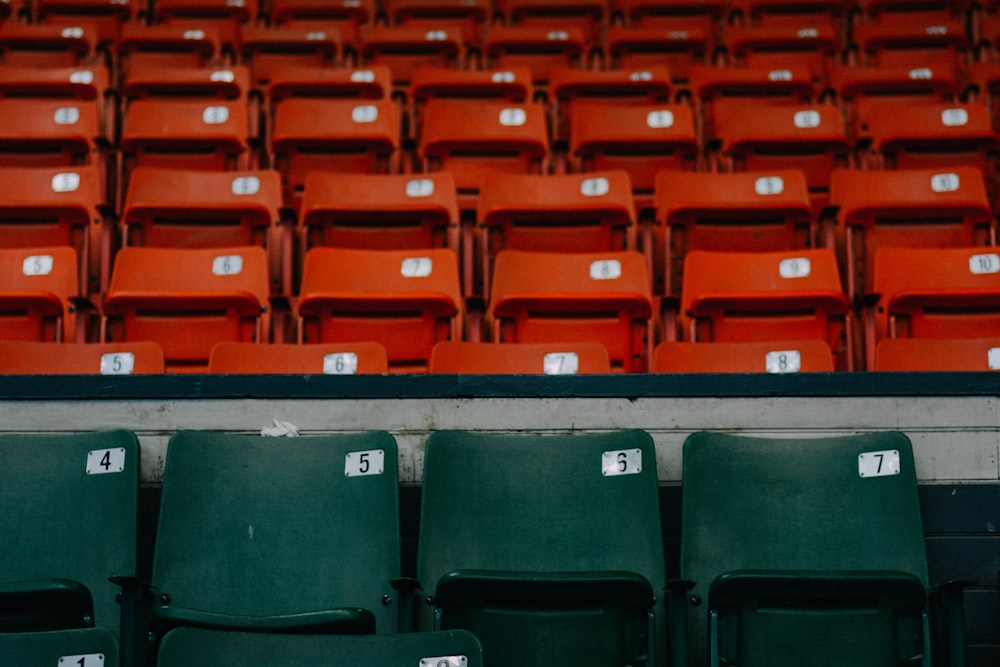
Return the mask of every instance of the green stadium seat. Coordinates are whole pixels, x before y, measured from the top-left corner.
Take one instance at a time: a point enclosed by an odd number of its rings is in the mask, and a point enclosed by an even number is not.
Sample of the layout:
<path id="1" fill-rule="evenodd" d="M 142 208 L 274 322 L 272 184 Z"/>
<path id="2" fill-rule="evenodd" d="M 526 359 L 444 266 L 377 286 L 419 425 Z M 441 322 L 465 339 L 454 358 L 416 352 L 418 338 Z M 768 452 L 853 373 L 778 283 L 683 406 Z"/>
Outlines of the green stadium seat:
<path id="1" fill-rule="evenodd" d="M 109 630 L 102 628 L 87 628 L 48 632 L 4 633 L 0 635 L 0 653 L 3 657 L 4 664 L 19 667 L 117 667 L 120 663 L 118 653 L 118 643 L 114 634 Z"/>
<path id="2" fill-rule="evenodd" d="M 166 457 L 161 508 L 153 565 L 150 628 L 160 638 L 178 626 L 261 632 L 382 634 L 395 632 L 397 607 L 390 581 L 401 574 L 396 443 L 389 433 L 379 432 L 279 439 L 249 435 L 183 431 L 171 437 Z"/>
<path id="3" fill-rule="evenodd" d="M 688 665 L 770 665 L 929 665 L 928 575 L 912 450 L 907 436 L 897 432 L 811 439 L 745 437 L 703 432 L 690 435 L 684 445 L 680 576 L 688 588 L 686 595 Z"/>
<path id="4" fill-rule="evenodd" d="M 163 639 L 158 659 L 158 667 L 242 667 L 248 664 L 265 664 L 271 667 L 298 667 L 302 665 L 375 665 L 382 667 L 483 667 L 482 649 L 478 640 L 469 632 L 458 630 L 443 632 L 411 633 L 392 635 L 348 635 L 298 636 L 214 631 L 195 628 L 179 628 Z"/>
<path id="5" fill-rule="evenodd" d="M 665 580 L 654 448 L 648 433 L 634 431 L 548 436 L 435 431 L 426 442 L 417 574 L 428 604 L 419 603 L 418 628 L 468 629 L 483 642 L 485 662 L 493 667 L 513 665 L 657 665 L 654 638 L 665 638 L 662 608 Z"/>

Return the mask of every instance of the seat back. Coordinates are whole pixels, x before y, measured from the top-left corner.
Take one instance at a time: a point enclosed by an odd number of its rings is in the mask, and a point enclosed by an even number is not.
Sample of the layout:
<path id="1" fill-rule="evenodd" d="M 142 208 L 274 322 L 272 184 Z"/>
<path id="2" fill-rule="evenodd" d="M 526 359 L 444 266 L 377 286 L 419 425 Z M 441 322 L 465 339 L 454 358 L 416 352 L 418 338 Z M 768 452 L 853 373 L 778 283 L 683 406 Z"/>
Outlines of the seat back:
<path id="1" fill-rule="evenodd" d="M 394 634 L 398 606 L 389 581 L 400 575 L 396 444 L 390 433 L 374 432 L 280 439 L 259 436 L 183 431 L 172 436 L 167 451 L 151 585 L 158 592 L 150 616 L 159 637 L 175 626 L 196 626 L 232 630 Z"/>
<path id="2" fill-rule="evenodd" d="M 137 505 L 140 451 L 135 435 L 125 430 L 62 435 L 27 435 L 5 434 L 0 440 L 0 508 L 6 541 L 0 556 L 0 570 L 3 574 L 0 628 L 4 633 L 98 627 L 117 635 L 122 615 L 115 597 L 119 590 L 108 577 L 136 575 Z"/>
<path id="3" fill-rule="evenodd" d="M 487 28 L 483 41 L 483 54 L 487 68 L 502 69 L 525 67 L 531 70 L 534 85 L 546 86 L 552 70 L 557 67 L 579 67 L 584 63 L 592 39 L 588 32 L 579 26 L 563 25 L 556 27 L 541 25 L 507 25 L 495 23 Z"/>
<path id="4" fill-rule="evenodd" d="M 85 66 L 95 62 L 99 35 L 94 26 L 82 22 L 74 25 L 46 24 L 31 24 L 18 21 L 8 21 L 0 23 L 0 60 L 7 65 L 22 65 L 36 67 L 62 67 Z"/>
<path id="5" fill-rule="evenodd" d="M 636 251 L 596 253 L 544 253 L 507 250 L 497 255 L 488 310 L 494 341 L 506 343 L 561 343 L 591 341 L 600 343 L 607 348 L 613 369 L 626 372 L 645 372 L 651 356 L 651 334 L 652 296 L 645 258 Z"/>
<path id="6" fill-rule="evenodd" d="M 388 374 L 388 362 L 384 346 L 374 342 L 361 342 L 305 345 L 279 344 L 260 345 L 255 343 L 221 342 L 212 347 L 207 372 L 225 374 L 323 374 L 342 375 L 365 374 Z"/>
<path id="7" fill-rule="evenodd" d="M 681 578 L 692 583 L 686 597 L 688 665 L 751 664 L 798 665 L 816 660 L 855 665 L 902 664 L 928 654 L 925 611 L 928 577 L 913 457 L 909 440 L 898 431 L 831 438 L 754 438 L 703 432 L 690 435 L 684 444 L 681 552 Z"/>
<path id="8" fill-rule="evenodd" d="M 151 341 L 122 343 L 67 343 L 63 344 L 39 342 L 13 341 L 0 341 L 0 374 L 85 374 L 122 375 L 164 373 L 163 351 L 159 345 Z"/>
<path id="9" fill-rule="evenodd" d="M 665 572 L 658 505 L 654 448 L 650 436 L 640 431 L 544 436 L 437 431 L 426 440 L 417 575 L 426 595 L 431 595 L 435 606 L 422 605 L 425 630 L 434 622 L 442 629 L 465 628 L 475 633 L 483 643 L 485 661 L 498 665 L 536 664 L 541 661 L 563 664 L 662 664 L 652 654 L 655 638 L 661 637 Z"/>
<path id="10" fill-rule="evenodd" d="M 260 247 L 244 247 L 209 249 L 190 249 L 127 247 L 118 253 L 104 306 L 101 339 L 107 341 L 152 340 L 162 345 L 168 372 L 204 371 L 213 344 L 224 340 L 261 342 L 268 339 L 270 330 L 268 270 L 266 252 Z"/>
<path id="11" fill-rule="evenodd" d="M 1000 370 L 1000 338 L 959 339 L 927 338 L 887 338 L 878 343 L 875 354 L 873 371 L 977 371 Z"/>
<path id="12" fill-rule="evenodd" d="M 296 27 L 288 26 L 244 26 L 240 32 L 241 61 L 248 64 L 253 74 L 253 80 L 256 86 L 264 87 L 270 83 L 274 72 L 286 67 L 331 67 L 340 63 L 343 46 L 339 30 L 315 29 L 305 26 Z"/>
<path id="13" fill-rule="evenodd" d="M 72 313 L 72 300 L 81 294 L 76 251 L 66 245 L 65 246 L 0 249 L 0 339 L 32 341 L 62 341 L 73 335 L 77 316 Z"/>
<path id="14" fill-rule="evenodd" d="M 436 344 L 432 350 L 429 366 L 430 373 L 483 374 L 527 374 L 568 375 L 598 373 L 611 373 L 611 367 L 607 351 L 601 344 L 588 342 L 523 344 L 513 343 L 502 344 L 444 341 Z"/>
<path id="15" fill-rule="evenodd" d="M 98 148 L 104 136 L 97 102 L 88 100 L 31 99 L 7 99 L 0 100 L 0 165 L 18 167 L 78 166 L 99 163 Z"/>
<path id="16" fill-rule="evenodd" d="M 628 25 L 612 24 L 607 27 L 605 40 L 606 48 L 606 60 L 611 68 L 641 72 L 651 68 L 666 67 L 673 82 L 683 84 L 688 82 L 691 67 L 705 65 L 716 47 L 716 30 L 713 21 L 702 21 L 692 15 L 675 20 L 668 19 L 655 26 Z"/>
<path id="17" fill-rule="evenodd" d="M 832 350 L 824 340 L 801 340 L 797 341 L 753 342 L 688 342 L 664 341 L 655 348 L 652 372 L 673 373 L 767 373 L 831 372 L 835 370 Z"/>
<path id="18" fill-rule="evenodd" d="M 221 50 L 219 31 L 213 26 L 205 24 L 195 27 L 173 24 L 147 25 L 138 21 L 123 25 L 116 47 L 120 73 L 127 79 L 133 69 L 143 65 L 164 68 L 178 67 L 187 68 L 209 67 L 218 63 Z"/>
<path id="19" fill-rule="evenodd" d="M 72 656 L 77 667 L 119 667 L 119 644 L 114 634 L 103 628 L 85 628 L 48 632 L 0 633 L 0 651 L 11 664 L 21 667 L 49 667 L 54 664 L 65 664 L 65 658 Z"/>
<path id="20" fill-rule="evenodd" d="M 318 343 L 377 341 L 385 347 L 391 372 L 425 371 L 433 345 L 440 340 L 461 340 L 463 310 L 457 253 L 448 249 L 394 250 L 374 250 L 327 248 L 312 248 L 306 256 L 299 302 L 299 342 Z"/>
<path id="21" fill-rule="evenodd" d="M 410 84 L 414 70 L 422 66 L 459 69 L 465 58 L 465 43 L 462 31 L 446 26 L 438 25 L 433 27 L 372 25 L 363 35 L 359 49 L 360 60 L 366 66 L 386 66 L 391 70 L 393 85 L 405 87 Z"/>

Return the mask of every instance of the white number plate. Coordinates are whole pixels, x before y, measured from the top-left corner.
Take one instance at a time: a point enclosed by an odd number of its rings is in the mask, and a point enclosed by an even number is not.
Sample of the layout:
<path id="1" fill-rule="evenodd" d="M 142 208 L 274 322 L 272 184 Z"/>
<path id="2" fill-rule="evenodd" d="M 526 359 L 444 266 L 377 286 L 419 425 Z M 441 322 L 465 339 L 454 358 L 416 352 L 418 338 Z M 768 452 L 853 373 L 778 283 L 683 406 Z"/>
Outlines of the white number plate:
<path id="1" fill-rule="evenodd" d="M 125 353 L 109 353 L 101 355 L 100 366 L 100 374 L 105 375 L 131 375 L 134 371 L 135 358 L 133 353 L 123 352 Z"/>
<path id="2" fill-rule="evenodd" d="M 232 255 L 230 256 L 220 256 L 213 259 L 212 271 L 214 275 L 220 276 L 237 275 L 242 272 L 243 262 L 243 258 L 238 255 Z"/>
<path id="3" fill-rule="evenodd" d="M 61 656 L 58 660 L 57 667 L 103 667 L 105 658 L 104 654 L 84 654 L 82 655 Z"/>
<path id="4" fill-rule="evenodd" d="M 323 374 L 344 375 L 351 375 L 356 374 L 358 362 L 357 354 L 349 352 L 343 353 L 329 354 L 324 357 L 323 370 Z"/>
<path id="5" fill-rule="evenodd" d="M 456 656 L 443 656 L 422 658 L 419 663 L 419 667 L 466 667 L 468 660 L 466 656 L 462 655 Z"/>
<path id="6" fill-rule="evenodd" d="M 378 450 L 371 450 L 348 453 L 345 458 L 345 477 L 377 475 L 383 474 L 385 451 L 380 449 Z"/>
<path id="7" fill-rule="evenodd" d="M 602 474 L 606 476 L 612 476 L 632 474 L 639 474 L 642 470 L 642 453 L 640 449 L 633 449 L 632 450 L 610 451 L 602 453 Z"/>
<path id="8" fill-rule="evenodd" d="M 786 350 L 784 351 L 771 351 L 766 354 L 765 361 L 766 371 L 769 373 L 796 373 L 800 371 L 801 367 L 801 354 L 796 350 Z"/>
<path id="9" fill-rule="evenodd" d="M 863 478 L 897 475 L 900 473 L 900 458 L 898 450 L 886 450 L 884 451 L 869 452 L 860 454 L 858 458 L 858 466 L 859 476 Z"/>
<path id="10" fill-rule="evenodd" d="M 94 450 L 88 452 L 86 468 L 86 473 L 92 475 L 114 473 L 119 473 L 124 471 L 126 451 L 124 448 L 112 448 L 114 449 Z"/>
<path id="11" fill-rule="evenodd" d="M 577 374 L 579 363 L 577 354 L 572 352 L 565 352 L 563 353 L 548 353 L 544 355 L 543 364 L 544 374 L 549 375 L 568 375 Z"/>
<path id="12" fill-rule="evenodd" d="M 594 280 L 614 280 L 620 278 L 622 274 L 622 268 L 620 260 L 599 260 L 591 263 L 590 268 L 590 277 Z"/>

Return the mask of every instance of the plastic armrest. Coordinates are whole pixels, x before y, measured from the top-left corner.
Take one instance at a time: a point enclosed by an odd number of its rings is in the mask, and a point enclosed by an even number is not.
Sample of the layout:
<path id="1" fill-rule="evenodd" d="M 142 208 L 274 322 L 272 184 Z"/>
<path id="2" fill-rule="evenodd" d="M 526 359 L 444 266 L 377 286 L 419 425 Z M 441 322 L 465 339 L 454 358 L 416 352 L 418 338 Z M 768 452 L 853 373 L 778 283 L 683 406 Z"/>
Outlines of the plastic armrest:
<path id="1" fill-rule="evenodd" d="M 94 617 L 93 600 L 90 590 L 80 582 L 66 579 L 43 579 L 5 582 L 0 582 L 0 632 L 15 632 L 53 630 L 94 627 Z"/>
<path id="2" fill-rule="evenodd" d="M 566 604 L 599 602 L 607 608 L 650 608 L 655 600 L 650 582 L 640 574 L 622 571 L 566 572 L 534 572 L 467 570 L 457 570 L 444 575 L 438 582 L 434 599 L 438 606 L 471 604 L 480 605 L 491 602 L 534 600 L 549 603 L 561 603 Z"/>
<path id="3" fill-rule="evenodd" d="M 151 609 L 150 623 L 160 635 L 175 627 L 183 626 L 223 630 L 269 633 L 318 634 L 375 634 L 375 617 L 371 611 L 360 608 L 344 608 L 300 613 L 265 616 L 247 616 L 196 610 L 162 604 Z"/>

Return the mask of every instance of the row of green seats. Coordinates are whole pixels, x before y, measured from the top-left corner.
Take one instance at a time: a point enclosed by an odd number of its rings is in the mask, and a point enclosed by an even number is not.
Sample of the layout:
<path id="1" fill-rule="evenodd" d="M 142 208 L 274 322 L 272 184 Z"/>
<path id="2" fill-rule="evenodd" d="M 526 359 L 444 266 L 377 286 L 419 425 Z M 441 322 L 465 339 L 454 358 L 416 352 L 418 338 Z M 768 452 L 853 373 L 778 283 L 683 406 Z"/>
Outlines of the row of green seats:
<path id="1" fill-rule="evenodd" d="M 680 580 L 667 582 L 653 441 L 645 431 L 544 435 L 436 431 L 426 441 L 416 577 L 402 576 L 396 442 L 386 431 L 283 439 L 189 431 L 176 434 L 168 444 L 151 582 L 136 579 L 136 504 L 140 449 L 134 433 L 122 431 L 57 436 L 0 436 L 0 662 L 25 667 L 224 667 L 242 665 L 358 664 L 445 667 L 720 665 L 932 665 L 932 647 L 942 664 L 961 665 L 961 615 L 949 638 L 931 600 L 912 453 L 907 436 L 893 432 L 820 439 L 761 439 L 710 433 L 693 433 L 684 445 Z"/>

